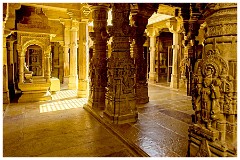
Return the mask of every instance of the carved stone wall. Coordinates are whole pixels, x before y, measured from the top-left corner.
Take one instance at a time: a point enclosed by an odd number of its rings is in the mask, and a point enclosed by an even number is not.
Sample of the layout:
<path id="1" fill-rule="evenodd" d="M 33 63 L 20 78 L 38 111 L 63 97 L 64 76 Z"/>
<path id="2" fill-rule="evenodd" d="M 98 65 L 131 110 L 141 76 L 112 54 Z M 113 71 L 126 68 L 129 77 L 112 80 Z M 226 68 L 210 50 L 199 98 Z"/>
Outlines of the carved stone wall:
<path id="1" fill-rule="evenodd" d="M 130 43 L 129 39 L 132 34 L 132 29 L 129 24 L 130 5 L 126 3 L 118 4 L 117 3 L 112 5 L 112 9 L 113 19 L 112 21 L 113 25 L 109 30 L 111 36 L 112 34 L 112 51 L 111 56 L 108 61 L 108 67 L 107 65 L 108 70 L 107 75 L 108 79 L 107 86 L 106 101 L 105 103 L 106 107 L 103 116 L 106 119 L 112 122 L 117 124 L 131 122 L 135 122 L 137 119 L 137 113 L 135 91 L 135 68 L 133 60 L 130 56 Z"/>
<path id="2" fill-rule="evenodd" d="M 237 4 L 229 3 L 220 3 L 218 4 L 208 4 L 205 12 L 207 27 L 207 31 L 205 37 L 205 41 L 203 59 L 198 60 L 194 68 L 193 81 L 194 79 L 194 89 L 192 97 L 193 99 L 193 108 L 195 112 L 193 125 L 190 126 L 189 131 L 189 156 L 218 156 L 222 157 L 229 156 L 237 156 L 237 71 L 236 67 L 237 61 L 237 48 L 236 44 L 237 40 Z"/>

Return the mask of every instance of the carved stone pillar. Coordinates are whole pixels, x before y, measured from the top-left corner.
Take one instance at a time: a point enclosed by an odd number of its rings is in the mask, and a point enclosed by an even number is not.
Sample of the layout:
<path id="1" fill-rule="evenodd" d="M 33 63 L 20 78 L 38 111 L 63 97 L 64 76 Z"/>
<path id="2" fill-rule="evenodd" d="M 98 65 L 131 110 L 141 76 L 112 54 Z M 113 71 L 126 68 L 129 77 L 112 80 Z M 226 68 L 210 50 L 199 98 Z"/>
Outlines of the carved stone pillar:
<path id="1" fill-rule="evenodd" d="M 10 103 L 9 93 L 8 86 L 8 73 L 7 58 L 7 52 L 6 41 L 6 37 L 8 36 L 4 35 L 3 36 L 3 103 Z"/>
<path id="2" fill-rule="evenodd" d="M 150 38 L 150 67 L 149 80 L 151 83 L 155 83 L 156 81 L 155 63 L 156 55 L 156 37 L 159 35 L 158 30 L 157 28 L 148 28 L 147 33 Z"/>
<path id="3" fill-rule="evenodd" d="M 147 17 L 144 16 L 139 13 L 136 14 L 132 13 L 132 21 L 134 21 L 135 35 L 133 38 L 134 38 L 133 49 L 133 56 L 135 60 L 136 76 L 136 95 L 137 103 L 145 103 L 149 102 L 148 92 L 147 73 L 147 57 L 144 57 L 144 51 L 143 44 L 145 43 L 146 39 L 143 35 L 147 25 L 149 16 Z M 138 12 L 140 12 L 140 8 L 139 7 Z"/>
<path id="4" fill-rule="evenodd" d="M 9 53 L 8 58 L 9 56 L 8 65 L 8 86 L 10 94 L 10 97 L 14 96 L 15 92 L 15 79 L 14 75 L 15 77 L 14 62 L 14 55 L 13 46 L 14 40 L 11 38 L 13 37 L 11 37 L 8 42 L 8 55 Z"/>
<path id="5" fill-rule="evenodd" d="M 87 70 L 87 66 L 88 58 L 87 56 L 89 51 L 88 48 L 88 28 L 87 21 L 84 21 L 79 23 L 79 44 L 78 42 L 79 50 L 79 58 L 78 56 L 79 64 L 78 63 L 79 67 L 78 90 L 78 97 L 82 98 L 83 97 L 87 97 L 87 92 L 88 94 L 87 88 L 88 90 Z"/>
<path id="6" fill-rule="evenodd" d="M 77 41 L 77 37 L 78 25 L 79 25 L 77 21 L 73 20 L 72 23 L 71 32 L 70 30 L 71 35 L 71 39 L 70 43 L 71 41 L 70 50 L 70 64 L 69 81 L 68 88 L 71 89 L 77 89 L 78 80 L 77 76 L 78 78 L 77 71 L 77 47 L 78 49 Z"/>
<path id="7" fill-rule="evenodd" d="M 182 25 L 181 20 L 178 20 L 174 18 L 175 19 L 172 19 L 167 22 L 167 26 L 169 27 L 169 31 L 173 33 L 173 46 L 172 44 L 173 54 L 172 70 L 170 86 L 172 88 L 179 88 L 179 75 L 178 71 L 179 65 L 179 57 L 180 51 L 181 37 L 180 33 L 181 33 L 183 28 Z"/>
<path id="8" fill-rule="evenodd" d="M 90 90 L 88 102 L 88 105 L 93 108 L 98 108 L 103 109 L 105 106 L 105 95 L 106 91 L 105 88 L 107 85 L 107 43 L 108 35 L 106 31 L 107 23 L 108 12 L 109 8 L 109 4 L 95 4 L 90 7 L 91 11 L 92 9 L 93 23 L 93 28 L 94 32 L 90 32 L 90 36 L 93 41 L 93 56 L 90 61 L 89 70 L 90 83 L 89 86 Z"/>
<path id="9" fill-rule="evenodd" d="M 109 30 L 109 31 L 112 36 L 112 52 L 108 62 L 108 74 L 107 72 L 108 80 L 106 98 L 106 107 L 103 114 L 103 118 L 113 123 L 118 124 L 132 122 L 136 122 L 138 114 L 136 106 L 135 87 L 134 89 L 135 83 L 134 77 L 135 71 L 133 60 L 130 55 L 130 38 L 132 29 L 129 24 L 130 4 L 126 3 L 113 3 L 112 6 L 112 11 L 113 15 L 112 19 L 113 25 Z"/>
<path id="10" fill-rule="evenodd" d="M 195 112 L 194 121 L 193 125 L 190 126 L 189 131 L 189 148 L 188 152 L 189 156 L 216 156 L 220 157 L 233 156 L 237 156 L 237 66 L 237 7 L 237 3 L 216 3 L 206 5 L 204 14 L 207 25 L 207 31 L 205 35 L 205 41 L 203 59 L 198 60 L 194 68 L 194 91 L 192 96 L 193 98 L 193 108 Z"/>
<path id="11" fill-rule="evenodd" d="M 25 56 L 21 54 L 19 54 L 19 83 L 24 83 L 24 68 Z M 19 53 L 21 53 L 21 50 L 18 50 Z"/>
<path id="12" fill-rule="evenodd" d="M 46 52 L 45 55 L 45 65 L 46 69 L 45 67 L 45 72 L 44 76 L 46 80 L 46 82 L 50 83 L 51 71 L 51 65 L 50 60 L 51 56 L 50 51 L 51 53 L 51 46 L 49 46 L 47 50 L 44 52 Z"/>
<path id="13" fill-rule="evenodd" d="M 62 22 L 64 25 L 64 54 L 63 58 L 64 62 L 64 78 L 63 80 L 65 84 L 68 84 L 69 80 L 69 58 L 70 42 L 70 20 L 64 20 L 64 22 Z"/>

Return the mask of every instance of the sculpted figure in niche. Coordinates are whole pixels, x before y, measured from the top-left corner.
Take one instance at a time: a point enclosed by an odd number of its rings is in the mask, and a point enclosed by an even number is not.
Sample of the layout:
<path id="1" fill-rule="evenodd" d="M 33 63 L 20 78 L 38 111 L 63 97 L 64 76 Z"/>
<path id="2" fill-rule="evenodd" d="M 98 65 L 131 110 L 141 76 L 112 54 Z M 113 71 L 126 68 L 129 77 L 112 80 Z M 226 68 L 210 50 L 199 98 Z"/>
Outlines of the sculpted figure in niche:
<path id="1" fill-rule="evenodd" d="M 215 126 L 214 128 L 216 128 L 216 120 L 218 120 L 220 117 L 220 105 L 219 100 L 221 95 L 220 90 L 221 81 L 218 79 L 216 79 L 216 81 L 215 79 L 211 85 L 211 89 L 212 93 L 211 94 L 212 102 L 212 106 L 211 117 L 213 121 L 213 126 Z"/>
<path id="2" fill-rule="evenodd" d="M 213 66 L 209 65 L 204 69 L 204 72 L 205 76 L 203 80 L 203 84 L 201 92 L 202 98 L 202 108 L 201 106 L 202 119 L 206 125 L 207 128 L 210 129 L 211 129 L 211 104 L 211 87 L 214 70 Z"/>

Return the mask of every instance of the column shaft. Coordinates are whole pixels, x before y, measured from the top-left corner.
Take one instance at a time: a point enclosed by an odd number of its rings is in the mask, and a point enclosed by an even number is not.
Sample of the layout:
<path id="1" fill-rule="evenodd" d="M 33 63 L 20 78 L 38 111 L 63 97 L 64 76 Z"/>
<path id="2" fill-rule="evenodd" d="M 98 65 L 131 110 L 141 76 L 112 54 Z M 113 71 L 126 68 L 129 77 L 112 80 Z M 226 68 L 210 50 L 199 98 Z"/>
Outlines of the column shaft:
<path id="1" fill-rule="evenodd" d="M 77 82 L 78 84 L 77 78 L 78 80 L 77 75 L 77 46 L 78 48 L 77 43 L 77 29 L 76 27 L 78 26 L 72 26 L 71 33 L 71 44 L 70 48 L 71 46 L 70 53 L 70 64 L 69 81 L 68 88 L 71 89 L 77 89 Z M 74 22 L 72 23 L 76 23 L 78 22 Z M 71 25 L 75 25 L 77 24 L 73 24 Z"/>
<path id="2" fill-rule="evenodd" d="M 237 156 L 237 87 L 237 29 L 237 3 L 213 3 L 207 4 L 206 8 L 210 8 L 211 12 L 206 10 L 205 16 L 207 30 L 204 43 L 204 53 L 202 59 L 198 59 L 194 68 L 193 78 L 194 88 L 192 97 L 193 103 L 193 108 L 195 112 L 194 122 L 189 129 L 189 156 L 215 156 L 222 157 L 231 156 L 229 157 Z"/>
<path id="3" fill-rule="evenodd" d="M 150 67 L 149 80 L 151 83 L 155 83 L 156 82 L 156 78 L 155 65 L 156 53 L 155 55 L 156 45 L 156 36 L 150 36 Z"/>
<path id="4" fill-rule="evenodd" d="M 132 29 L 129 25 L 130 4 L 125 3 L 113 3 L 112 6 L 112 11 L 113 15 L 112 19 L 113 25 L 111 29 L 109 30 L 111 35 L 113 35 L 112 50 L 111 56 L 108 62 L 108 81 L 106 97 L 106 109 L 104 110 L 103 117 L 113 123 L 119 124 L 121 123 L 136 122 L 138 114 L 136 106 L 135 85 L 135 76 L 134 78 L 135 70 L 135 66 L 133 60 L 130 55 L 130 43 L 129 39 L 131 35 L 131 31 Z"/>
<path id="5" fill-rule="evenodd" d="M 88 53 L 88 27 L 87 22 L 80 22 L 79 25 L 79 33 L 82 33 L 80 34 L 79 35 L 79 41 L 78 45 L 79 49 L 79 56 L 78 58 L 79 62 L 78 66 L 79 64 L 78 88 L 78 97 L 82 98 L 83 97 L 87 97 L 87 93 L 88 93 L 87 89 L 88 89 L 87 71 Z"/>
<path id="6" fill-rule="evenodd" d="M 10 103 L 9 95 L 8 84 L 8 72 L 7 59 L 7 55 L 6 40 L 6 36 L 3 36 L 3 103 Z"/>
<path id="7" fill-rule="evenodd" d="M 64 80 L 63 80 L 65 84 L 68 84 L 69 72 L 69 57 L 70 41 L 70 28 L 68 22 L 67 24 L 67 20 L 64 24 L 65 25 L 64 32 L 64 54 L 63 58 L 64 62 Z"/>
<path id="8" fill-rule="evenodd" d="M 172 45 L 173 51 L 173 60 L 172 69 L 171 80 L 170 87 L 172 88 L 176 88 L 176 90 L 179 86 L 178 81 L 178 72 L 179 64 L 178 66 L 179 62 L 178 57 L 180 51 L 179 48 L 179 38 L 180 36 L 178 32 L 173 32 L 173 47 Z"/>
<path id="9" fill-rule="evenodd" d="M 93 17 L 93 31 L 95 32 L 90 32 L 90 37 L 92 38 L 93 42 L 93 56 L 90 61 L 89 69 L 90 79 L 89 90 L 90 88 L 89 94 L 88 105 L 93 108 L 98 108 L 102 109 L 105 108 L 105 95 L 106 91 L 105 88 L 107 85 L 107 40 L 108 36 L 106 30 L 107 25 L 108 9 L 108 4 L 97 4 L 99 5 L 95 5 L 91 6 L 92 13 Z"/>

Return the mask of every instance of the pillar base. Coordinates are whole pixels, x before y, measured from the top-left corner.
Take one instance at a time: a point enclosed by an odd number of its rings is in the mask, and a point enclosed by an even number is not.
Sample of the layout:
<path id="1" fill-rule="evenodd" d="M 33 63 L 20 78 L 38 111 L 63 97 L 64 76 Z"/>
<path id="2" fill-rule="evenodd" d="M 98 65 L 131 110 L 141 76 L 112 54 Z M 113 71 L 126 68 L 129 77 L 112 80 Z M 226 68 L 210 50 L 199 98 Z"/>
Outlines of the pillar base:
<path id="1" fill-rule="evenodd" d="M 177 75 L 173 75 L 172 73 L 171 77 L 170 88 L 178 89 L 179 88 L 178 85 L 177 79 Z"/>
<path id="2" fill-rule="evenodd" d="M 113 96 L 107 94 L 106 97 L 106 108 L 103 113 L 103 118 L 110 122 L 110 123 L 117 124 L 122 124 L 127 123 L 136 122 L 138 118 L 138 114 L 136 106 L 136 101 L 135 96 L 131 94 L 127 95 L 119 96 L 122 98 L 113 98 Z"/>
<path id="3" fill-rule="evenodd" d="M 77 75 L 75 76 L 69 76 L 68 90 L 69 89 L 73 90 L 77 89 L 77 84 L 78 84 L 77 80 L 78 76 Z"/>
<path id="4" fill-rule="evenodd" d="M 10 91 L 3 91 L 3 104 L 7 104 L 10 103 L 9 92 Z"/>
<path id="5" fill-rule="evenodd" d="M 22 92 L 22 94 L 18 101 L 19 103 L 22 102 L 32 102 L 45 101 L 52 100 L 51 94 L 48 90 L 51 84 L 49 83 L 19 83 L 18 85 L 20 89 Z"/>
<path id="6" fill-rule="evenodd" d="M 225 144 L 221 144 L 221 142 L 217 141 L 211 141 L 207 139 L 192 132 L 190 132 L 189 135 L 188 154 L 187 156 L 190 157 L 201 157 L 199 156 L 206 157 L 235 157 L 237 156 L 236 149 L 232 148 L 227 148 L 227 145 Z"/>
<path id="7" fill-rule="evenodd" d="M 181 79 L 179 81 L 179 89 L 182 91 L 187 92 L 187 81 L 186 77 L 181 77 Z"/>
<path id="8" fill-rule="evenodd" d="M 88 101 L 88 105 L 92 108 L 106 109 L 105 108 L 105 87 L 92 87 L 92 89 L 91 89 Z"/>
<path id="9" fill-rule="evenodd" d="M 69 82 L 69 77 L 63 77 L 63 84 L 68 84 Z"/>
<path id="10" fill-rule="evenodd" d="M 95 109 L 104 110 L 105 108 L 105 102 L 99 101 L 101 100 L 97 101 L 96 98 L 93 102 L 93 99 L 89 99 L 87 103 L 87 105 L 91 108 Z"/>
<path id="11" fill-rule="evenodd" d="M 103 114 L 103 118 L 107 121 L 114 124 L 121 124 L 130 123 L 134 123 L 136 122 L 138 118 L 138 114 L 137 112 L 132 114 L 118 115 L 114 114 L 116 115 L 110 113 L 106 111 L 104 111 Z"/>
<path id="12" fill-rule="evenodd" d="M 144 104 L 149 102 L 148 91 L 148 85 L 147 83 L 143 84 L 145 83 L 139 83 L 138 85 L 137 83 L 136 92 L 136 98 L 137 100 L 135 101 L 139 104 Z"/>
<path id="13" fill-rule="evenodd" d="M 156 83 L 156 72 L 150 72 L 149 75 L 149 82 L 152 83 Z"/>
<path id="14" fill-rule="evenodd" d="M 78 98 L 86 98 L 87 96 L 87 80 L 78 80 L 78 90 L 77 94 Z"/>

